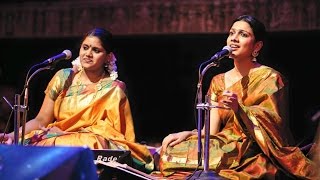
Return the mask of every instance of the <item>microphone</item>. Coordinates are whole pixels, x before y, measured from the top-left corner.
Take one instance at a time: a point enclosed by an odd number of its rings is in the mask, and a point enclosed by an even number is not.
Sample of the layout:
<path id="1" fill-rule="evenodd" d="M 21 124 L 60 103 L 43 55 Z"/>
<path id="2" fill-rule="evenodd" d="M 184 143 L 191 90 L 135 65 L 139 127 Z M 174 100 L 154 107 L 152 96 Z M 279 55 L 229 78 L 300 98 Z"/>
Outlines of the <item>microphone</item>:
<path id="1" fill-rule="evenodd" d="M 57 62 L 65 59 L 67 60 L 71 58 L 72 54 L 70 50 L 64 50 L 63 52 L 46 60 L 41 63 L 40 65 L 49 65 L 49 64 Z"/>
<path id="2" fill-rule="evenodd" d="M 222 50 L 219 52 L 218 52 L 214 55 L 208 60 L 200 64 L 199 71 L 199 76 L 202 75 L 202 77 L 207 70 L 208 69 L 213 66 L 219 66 L 219 64 L 218 64 L 220 60 L 226 56 L 229 56 L 230 55 L 232 51 L 231 47 L 227 46 L 224 46 Z M 204 65 L 206 65 L 201 72 L 200 74 L 200 71 Z"/>
<path id="3" fill-rule="evenodd" d="M 211 57 L 209 61 L 218 61 L 226 56 L 229 56 L 230 55 L 232 51 L 231 47 L 227 46 L 224 46 L 222 50 L 221 51 L 216 53 L 216 54 Z"/>

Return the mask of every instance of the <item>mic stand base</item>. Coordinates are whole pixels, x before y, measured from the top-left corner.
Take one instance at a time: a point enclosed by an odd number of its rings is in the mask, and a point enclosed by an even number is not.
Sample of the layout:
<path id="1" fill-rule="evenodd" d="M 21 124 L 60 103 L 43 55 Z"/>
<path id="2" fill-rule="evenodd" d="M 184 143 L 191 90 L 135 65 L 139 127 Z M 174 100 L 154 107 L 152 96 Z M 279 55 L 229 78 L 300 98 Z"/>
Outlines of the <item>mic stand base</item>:
<path id="1" fill-rule="evenodd" d="M 209 171 L 200 170 L 196 171 L 193 175 L 192 173 L 192 176 L 187 178 L 189 180 L 224 180 L 226 179 L 220 176 L 215 172 L 213 171 Z"/>

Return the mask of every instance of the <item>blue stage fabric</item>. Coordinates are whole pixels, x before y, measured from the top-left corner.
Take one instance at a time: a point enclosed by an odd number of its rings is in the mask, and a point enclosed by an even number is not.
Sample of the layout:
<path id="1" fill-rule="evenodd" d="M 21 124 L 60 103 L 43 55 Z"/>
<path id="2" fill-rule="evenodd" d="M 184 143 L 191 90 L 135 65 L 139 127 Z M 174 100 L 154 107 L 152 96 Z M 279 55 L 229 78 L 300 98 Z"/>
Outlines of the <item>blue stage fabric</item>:
<path id="1" fill-rule="evenodd" d="M 0 180 L 33 180 L 37 179 L 41 180 L 45 179 L 48 180 L 52 179 L 59 180 L 65 180 L 69 179 L 76 180 L 93 180 L 98 179 L 96 164 L 94 164 L 93 153 L 89 148 L 85 147 L 44 147 L 32 146 L 10 145 L 0 145 Z"/>

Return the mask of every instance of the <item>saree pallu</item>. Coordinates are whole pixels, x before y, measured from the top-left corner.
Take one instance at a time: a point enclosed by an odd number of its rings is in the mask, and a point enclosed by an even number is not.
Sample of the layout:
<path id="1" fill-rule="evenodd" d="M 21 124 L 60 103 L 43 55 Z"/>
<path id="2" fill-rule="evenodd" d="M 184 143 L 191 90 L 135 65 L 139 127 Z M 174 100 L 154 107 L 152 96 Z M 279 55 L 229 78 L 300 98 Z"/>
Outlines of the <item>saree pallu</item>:
<path id="1" fill-rule="evenodd" d="M 220 132 L 210 137 L 209 150 L 209 169 L 215 171 L 221 176 L 230 179 L 275 179 L 281 172 L 292 177 L 297 177 L 303 179 L 316 179 L 318 167 L 301 152 L 300 149 L 294 146 L 293 137 L 290 131 L 288 121 L 287 98 L 287 83 L 284 77 L 280 73 L 269 67 L 265 66 L 261 66 L 229 87 L 225 87 L 224 78 L 224 73 L 217 75 L 212 80 L 208 92 L 212 101 L 217 102 L 221 94 L 225 90 L 229 90 L 237 94 L 239 103 L 239 111 L 235 114 L 232 110 L 220 109 L 218 111 L 221 122 L 221 127 Z M 161 152 L 159 167 L 163 175 L 169 177 L 177 172 L 186 171 L 193 171 L 196 169 L 198 160 L 197 153 L 197 137 L 193 136 L 173 147 L 168 147 L 166 152 Z"/>
<path id="2" fill-rule="evenodd" d="M 238 156 L 239 152 L 240 153 L 235 142 L 231 142 L 223 145 L 219 147 L 221 143 L 217 139 L 211 138 L 209 142 L 209 169 L 219 173 L 219 175 L 225 178 L 230 179 L 241 179 L 239 180 L 248 179 L 268 179 L 269 174 L 271 178 L 280 171 L 271 163 L 268 160 L 262 153 L 258 153 L 258 150 L 251 150 L 251 151 L 242 162 Z M 161 160 L 160 167 L 164 176 L 169 177 L 177 173 L 186 172 L 191 172 L 197 169 L 203 169 L 204 159 L 202 159 L 202 166 L 198 167 L 198 140 L 196 136 L 192 136 L 186 141 L 177 145 L 173 148 L 169 148 L 165 154 L 161 154 Z M 180 179 L 187 179 L 184 177 Z M 204 157 L 203 153 L 201 157 Z"/>
<path id="3" fill-rule="evenodd" d="M 54 115 L 55 121 L 42 129 L 33 131 L 26 135 L 26 145 L 47 146 L 86 146 L 92 149 L 111 149 L 130 150 L 133 158 L 133 162 L 138 166 L 144 167 L 146 172 L 152 171 L 154 167 L 153 157 L 146 146 L 135 142 L 135 135 L 133 121 L 129 101 L 125 93 L 125 84 L 118 80 L 112 80 L 109 76 L 97 84 L 89 85 L 80 85 L 72 82 L 75 76 L 71 68 L 67 68 L 58 71 L 49 83 L 45 91 L 46 96 L 54 100 Z M 63 131 L 54 131 L 55 128 Z"/>

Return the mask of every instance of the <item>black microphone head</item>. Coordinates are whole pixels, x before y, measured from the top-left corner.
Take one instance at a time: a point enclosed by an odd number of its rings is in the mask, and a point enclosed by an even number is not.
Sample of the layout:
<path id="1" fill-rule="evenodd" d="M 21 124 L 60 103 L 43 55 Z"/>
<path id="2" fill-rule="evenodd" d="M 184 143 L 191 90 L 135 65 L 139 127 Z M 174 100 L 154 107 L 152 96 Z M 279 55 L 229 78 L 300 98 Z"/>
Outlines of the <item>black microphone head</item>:
<path id="1" fill-rule="evenodd" d="M 65 50 L 62 52 L 66 55 L 65 59 L 67 60 L 71 58 L 72 56 L 72 52 L 69 50 Z"/>

